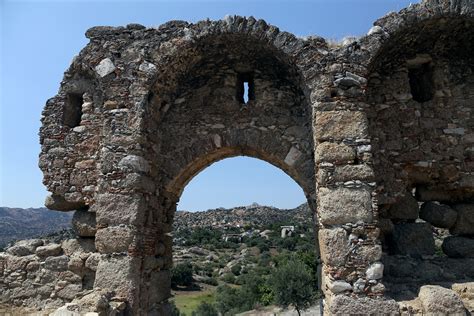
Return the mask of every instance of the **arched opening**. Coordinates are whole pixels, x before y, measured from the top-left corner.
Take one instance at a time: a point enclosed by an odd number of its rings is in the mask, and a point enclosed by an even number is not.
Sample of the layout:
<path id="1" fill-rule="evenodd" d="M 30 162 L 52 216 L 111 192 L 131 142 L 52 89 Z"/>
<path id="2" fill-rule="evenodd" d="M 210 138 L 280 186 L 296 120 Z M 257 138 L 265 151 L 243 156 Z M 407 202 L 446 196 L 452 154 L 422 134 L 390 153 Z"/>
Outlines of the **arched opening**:
<path id="1" fill-rule="evenodd" d="M 474 246 L 474 226 L 465 221 L 466 214 L 474 214 L 473 157 L 471 150 L 474 139 L 472 127 L 473 114 L 474 64 L 473 52 L 474 24 L 473 19 L 457 18 L 435 18 L 415 23 L 399 30 L 382 48 L 372 63 L 368 86 L 368 96 L 372 109 L 368 114 L 374 149 L 374 161 L 379 190 L 378 206 L 384 253 L 384 279 L 388 294 L 398 300 L 415 299 L 422 285 L 432 284 L 450 287 L 450 283 L 474 281 L 474 259 L 467 249 Z"/>
<path id="2" fill-rule="evenodd" d="M 313 219 L 314 205 L 303 203 L 306 198 L 302 187 L 280 169 L 262 160 L 248 157 L 224 158 L 214 163 L 207 162 L 207 166 L 193 174 L 186 175 L 193 180 L 180 181 L 185 187 L 179 199 L 186 198 L 186 188 L 191 187 L 197 189 L 194 184 L 207 185 L 206 189 L 213 189 L 205 179 L 217 181 L 219 188 L 213 209 L 203 209 L 199 212 L 190 212 L 180 209 L 179 202 L 173 217 L 173 259 L 172 278 L 173 300 L 181 311 L 188 313 L 195 307 L 189 306 L 189 298 L 201 302 L 210 300 L 215 307 L 223 308 L 229 312 L 242 312 L 273 303 L 271 279 L 278 266 L 289 260 L 300 260 L 311 273 L 313 279 L 312 287 L 317 291 L 317 254 L 316 225 Z M 266 191 L 257 187 L 261 184 L 274 191 L 274 195 L 293 195 L 292 207 L 283 209 L 274 207 L 278 197 L 269 195 L 268 203 L 251 203 L 265 201 L 255 194 L 245 203 L 247 190 L 239 190 L 239 186 L 248 185 L 250 190 Z M 234 207 L 216 207 L 227 201 L 219 197 L 223 192 L 223 185 L 231 186 L 231 182 L 237 182 L 232 193 L 240 197 L 239 202 L 227 204 Z M 239 177 L 228 168 L 241 168 L 237 172 L 246 178 Z M 277 192 L 279 186 L 293 192 Z M 238 299 L 246 295 L 246 300 Z M 259 287 L 254 286 L 255 282 L 259 283 Z M 251 170 L 244 169 L 253 166 Z M 251 182 L 257 182 L 253 187 Z"/>
<path id="3" fill-rule="evenodd" d="M 170 294 L 170 273 L 172 266 L 172 222 L 177 203 L 187 183 L 202 170 L 215 162 L 229 157 L 246 156 L 257 158 L 276 166 L 290 176 L 303 190 L 314 211 L 315 190 L 314 179 L 314 165 L 311 122 L 312 110 L 306 100 L 298 70 L 289 57 L 267 42 L 247 34 L 220 34 L 199 38 L 190 46 L 178 51 L 181 57 L 172 59 L 178 62 L 172 78 L 158 77 L 149 95 L 146 125 L 149 150 L 147 159 L 150 163 L 150 179 L 155 189 L 150 198 L 145 240 L 150 243 L 149 249 L 154 261 L 160 260 L 159 268 L 149 269 L 145 279 L 151 280 L 145 291 L 150 293 L 148 302 L 142 305 L 151 307 L 157 304 L 165 303 Z M 249 91 L 244 91 L 247 82 Z"/>

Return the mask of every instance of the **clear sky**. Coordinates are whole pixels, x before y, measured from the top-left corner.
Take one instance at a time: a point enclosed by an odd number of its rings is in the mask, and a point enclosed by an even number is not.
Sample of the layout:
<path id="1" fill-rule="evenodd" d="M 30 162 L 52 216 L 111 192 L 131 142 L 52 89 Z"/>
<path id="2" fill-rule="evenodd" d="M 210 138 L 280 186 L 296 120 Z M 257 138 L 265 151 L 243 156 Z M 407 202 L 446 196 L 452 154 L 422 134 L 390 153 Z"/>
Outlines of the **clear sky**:
<path id="1" fill-rule="evenodd" d="M 64 71 L 72 59 L 88 41 L 83 34 L 88 28 L 97 25 L 125 25 L 129 23 L 138 23 L 148 26 L 157 26 L 169 20 L 185 20 L 193 22 L 208 18 L 220 19 L 229 14 L 234 14 L 262 18 L 284 30 L 300 36 L 317 35 L 332 39 L 340 39 L 347 35 L 363 35 L 369 30 L 373 22 L 390 11 L 397 11 L 409 5 L 410 1 L 400 0 L 286 0 L 225 0 L 203 1 L 196 0 L 182 1 L 178 0 L 160 1 L 74 1 L 0 0 L 0 202 L 0 206 L 21 207 L 41 207 L 47 194 L 41 181 L 42 176 L 37 164 L 40 149 L 38 135 L 41 111 L 46 100 L 56 94 Z M 247 204 L 255 202 L 283 207 L 295 207 L 304 201 L 303 193 L 293 180 L 271 165 L 255 159 L 245 158 L 235 158 L 219 162 L 209 167 L 192 180 L 183 193 L 178 209 L 201 210 L 222 206 L 226 207 Z"/>

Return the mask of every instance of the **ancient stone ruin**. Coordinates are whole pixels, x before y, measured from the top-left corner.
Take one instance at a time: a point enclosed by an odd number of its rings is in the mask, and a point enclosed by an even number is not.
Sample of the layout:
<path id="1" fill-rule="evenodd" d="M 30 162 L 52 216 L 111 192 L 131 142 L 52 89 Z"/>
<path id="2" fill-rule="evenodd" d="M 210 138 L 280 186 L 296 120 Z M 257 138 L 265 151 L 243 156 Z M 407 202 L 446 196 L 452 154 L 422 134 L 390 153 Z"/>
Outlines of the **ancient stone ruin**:
<path id="1" fill-rule="evenodd" d="M 49 208 L 64 211 L 76 210 L 73 224 L 79 236 L 60 245 L 39 240 L 21 242 L 0 255 L 0 302 L 39 307 L 55 307 L 74 300 L 75 310 L 147 315 L 168 315 L 172 258 L 172 223 L 177 201 L 189 180 L 212 163 L 228 157 L 243 155 L 259 158 L 281 168 L 303 188 L 319 226 L 322 289 L 325 296 L 325 310 L 328 314 L 425 312 L 462 313 L 474 299 L 474 280 L 474 6 L 470 0 L 427 0 L 377 20 L 366 36 L 334 46 L 319 37 L 298 38 L 261 20 L 230 15 L 219 21 L 202 21 L 195 24 L 174 20 L 154 29 L 135 24 L 124 27 L 94 27 L 85 32 L 90 41 L 67 69 L 58 94 L 46 102 L 42 120 L 40 164 L 50 196 L 45 203 Z M 442 244 L 434 242 L 433 231 L 445 234 Z"/>

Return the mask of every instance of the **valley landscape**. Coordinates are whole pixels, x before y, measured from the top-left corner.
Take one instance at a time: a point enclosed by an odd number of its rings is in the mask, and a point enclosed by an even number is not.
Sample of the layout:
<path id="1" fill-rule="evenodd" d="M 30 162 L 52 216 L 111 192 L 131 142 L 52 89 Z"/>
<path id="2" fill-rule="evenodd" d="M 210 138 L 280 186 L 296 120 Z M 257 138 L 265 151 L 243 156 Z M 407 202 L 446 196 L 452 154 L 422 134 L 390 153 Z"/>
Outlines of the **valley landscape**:
<path id="1" fill-rule="evenodd" d="M 283 315 L 296 315 L 296 311 L 276 306 L 270 277 L 277 269 L 290 261 L 301 262 L 311 278 L 313 288 L 308 292 L 312 294 L 311 303 L 318 309 L 317 300 L 319 293 L 317 287 L 317 266 L 314 225 L 309 207 L 305 203 L 294 209 L 280 209 L 255 203 L 248 206 L 237 207 L 229 209 L 221 208 L 200 212 L 177 211 L 174 220 L 173 238 L 172 301 L 175 315 L 212 315 L 213 311 L 228 315 L 240 314 L 245 315 L 268 315 L 277 312 Z M 0 233 L 0 237 L 4 246 L 14 244 L 14 240 L 42 240 L 46 244 L 67 244 L 70 239 L 75 237 L 75 232 L 71 225 L 72 214 L 52 211 L 45 208 L 32 210 L 1 208 L 3 212 L 0 221 L 10 227 L 15 227 L 15 234 Z M 37 230 L 29 229 L 24 219 L 34 217 Z M 17 313 L 26 312 L 21 308 Z M 211 309 L 203 312 L 203 308 Z"/>

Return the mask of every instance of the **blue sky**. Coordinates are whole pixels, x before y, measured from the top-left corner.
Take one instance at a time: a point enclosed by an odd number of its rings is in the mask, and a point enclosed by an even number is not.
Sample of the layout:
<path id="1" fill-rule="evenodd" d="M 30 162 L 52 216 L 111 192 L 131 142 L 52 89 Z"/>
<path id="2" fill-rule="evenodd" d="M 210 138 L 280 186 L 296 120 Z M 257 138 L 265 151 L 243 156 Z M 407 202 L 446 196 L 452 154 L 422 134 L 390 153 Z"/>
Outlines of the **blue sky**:
<path id="1" fill-rule="evenodd" d="M 309 1 L 249 0 L 182 1 L 178 0 L 162 1 L 58 1 L 34 1 L 0 0 L 0 202 L 0 206 L 21 207 L 41 207 L 47 194 L 41 181 L 42 176 L 37 164 L 40 148 L 37 134 L 40 124 L 40 117 L 45 101 L 56 94 L 64 71 L 72 59 L 88 41 L 83 34 L 88 28 L 97 25 L 125 25 L 129 23 L 138 23 L 148 26 L 157 26 L 169 20 L 185 20 L 193 22 L 208 18 L 221 20 L 227 13 L 262 18 L 284 30 L 300 36 L 317 35 L 332 39 L 339 39 L 347 35 L 364 35 L 376 19 L 391 11 L 397 11 L 409 5 L 410 1 L 400 0 L 317 0 Z M 184 192 L 178 208 L 190 210 L 202 210 L 213 207 L 243 205 L 255 202 L 288 208 L 296 206 L 304 201 L 304 195 L 295 182 L 278 169 L 264 162 L 249 158 L 234 158 L 219 162 L 207 168 L 192 180 Z"/>

